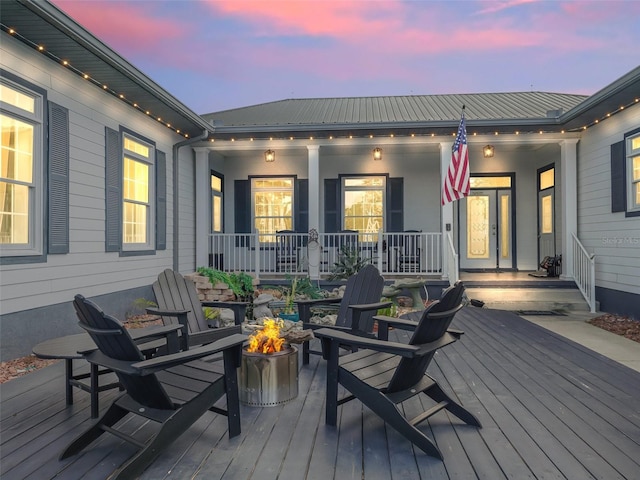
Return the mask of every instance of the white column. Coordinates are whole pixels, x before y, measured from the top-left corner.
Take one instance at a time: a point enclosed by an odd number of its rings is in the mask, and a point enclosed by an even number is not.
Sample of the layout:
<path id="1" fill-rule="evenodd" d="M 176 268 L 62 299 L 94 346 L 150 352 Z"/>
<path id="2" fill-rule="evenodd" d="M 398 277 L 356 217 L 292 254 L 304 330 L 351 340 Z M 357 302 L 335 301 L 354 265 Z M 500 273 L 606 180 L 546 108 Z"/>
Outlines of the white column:
<path id="1" fill-rule="evenodd" d="M 319 203 L 320 193 L 319 145 L 308 145 L 308 202 L 308 225 L 309 229 L 315 229 L 320 233 L 320 207 Z M 320 279 L 319 268 L 321 256 L 319 248 L 308 248 L 309 272 L 310 279 Z"/>
<path id="2" fill-rule="evenodd" d="M 561 248 L 562 260 L 562 278 L 573 279 L 574 275 L 572 233 L 577 235 L 577 146 L 578 139 L 568 139 L 560 142 L 560 175 L 561 197 L 561 217 L 560 217 L 562 228 Z"/>
<path id="3" fill-rule="evenodd" d="M 308 205 L 309 209 L 308 216 L 309 229 L 314 228 L 319 231 L 320 223 L 320 207 L 319 203 L 320 191 L 319 149 L 319 145 L 308 145 L 308 172 L 309 192 Z"/>
<path id="4" fill-rule="evenodd" d="M 195 256 L 196 268 L 202 266 L 208 266 L 209 242 L 211 210 L 210 170 L 208 157 L 209 148 L 194 148 L 195 154 L 195 167 L 194 171 L 195 179 Z"/>
<path id="5" fill-rule="evenodd" d="M 448 257 L 445 253 L 447 248 L 446 243 L 447 234 L 453 231 L 453 201 L 441 207 L 442 256 L 443 268 L 442 270 L 443 278 L 448 274 Z M 440 161 L 441 193 L 448 170 L 451 161 L 453 142 L 440 142 Z"/>

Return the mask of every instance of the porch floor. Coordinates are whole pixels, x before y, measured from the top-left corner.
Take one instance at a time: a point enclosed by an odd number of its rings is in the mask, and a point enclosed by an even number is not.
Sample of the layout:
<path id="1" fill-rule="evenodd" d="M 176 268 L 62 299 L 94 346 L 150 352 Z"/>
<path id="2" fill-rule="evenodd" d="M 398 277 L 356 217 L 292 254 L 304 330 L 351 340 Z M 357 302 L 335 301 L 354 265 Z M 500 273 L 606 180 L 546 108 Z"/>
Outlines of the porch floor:
<path id="1" fill-rule="evenodd" d="M 456 316 L 453 326 L 466 332 L 461 340 L 437 352 L 429 372 L 481 420 L 483 428 L 470 427 L 441 411 L 422 426 L 435 441 L 446 459 L 439 461 L 416 449 L 356 400 L 340 407 L 338 429 L 324 426 L 325 361 L 314 355 L 309 366 L 300 366 L 298 398 L 283 406 L 264 408 L 242 407 L 242 435 L 228 439 L 225 418 L 208 412 L 169 448 L 141 477 L 145 479 L 188 478 L 245 480 L 294 479 L 462 479 L 580 478 L 637 479 L 640 468 L 640 373 L 506 311 L 466 307 Z M 88 395 L 76 392 L 74 406 L 65 406 L 62 362 L 1 385 L 1 475 L 2 479 L 103 479 L 132 454 L 132 448 L 107 434 L 79 455 L 59 463 L 57 457 L 64 446 L 91 422 Z M 127 428 L 144 437 L 154 426 L 136 419 L 127 421 Z M 402 405 L 410 417 L 423 408 L 418 397 Z M 101 411 L 118 394 L 117 390 L 101 393 Z M 407 341 L 406 332 L 393 331 L 396 340 Z"/>

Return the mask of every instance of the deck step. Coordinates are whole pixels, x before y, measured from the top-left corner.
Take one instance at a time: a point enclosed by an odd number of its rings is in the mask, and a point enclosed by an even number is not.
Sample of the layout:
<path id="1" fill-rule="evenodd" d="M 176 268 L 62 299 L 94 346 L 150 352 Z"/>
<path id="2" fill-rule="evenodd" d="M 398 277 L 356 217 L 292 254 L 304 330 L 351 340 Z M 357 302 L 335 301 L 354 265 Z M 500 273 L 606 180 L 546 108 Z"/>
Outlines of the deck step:
<path id="1" fill-rule="evenodd" d="M 589 306 L 577 288 L 509 288 L 484 287 L 471 287 L 466 289 L 466 293 L 469 299 L 481 300 L 486 308 L 516 311 L 589 311 Z"/>

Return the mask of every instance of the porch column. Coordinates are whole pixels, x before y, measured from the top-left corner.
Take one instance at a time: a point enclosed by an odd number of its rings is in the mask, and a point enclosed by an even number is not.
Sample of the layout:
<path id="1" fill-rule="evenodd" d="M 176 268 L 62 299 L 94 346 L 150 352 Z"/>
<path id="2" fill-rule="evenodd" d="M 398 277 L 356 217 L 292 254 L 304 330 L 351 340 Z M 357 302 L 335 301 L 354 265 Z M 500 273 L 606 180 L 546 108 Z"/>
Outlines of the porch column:
<path id="1" fill-rule="evenodd" d="M 442 263 L 442 279 L 448 278 L 449 272 L 448 257 L 446 254 L 447 249 L 446 240 L 447 233 L 453 233 L 453 202 L 451 202 L 441 207 L 441 227 L 442 243 L 441 247 Z M 440 161 L 441 193 L 451 160 L 453 142 L 440 142 Z"/>
<path id="2" fill-rule="evenodd" d="M 560 157 L 561 215 L 560 220 L 563 227 L 561 242 L 562 264 L 562 271 L 561 278 L 574 279 L 573 250 L 572 232 L 577 236 L 577 145 L 578 139 L 568 139 L 560 141 Z"/>
<path id="3" fill-rule="evenodd" d="M 308 145 L 308 204 L 308 225 L 309 229 L 315 229 L 320 233 L 320 207 L 319 203 L 320 193 L 320 180 L 319 157 L 319 145 Z M 308 249 L 309 271 L 309 275 L 311 279 L 319 279 L 320 250 L 318 249 Z"/>
<path id="4" fill-rule="evenodd" d="M 210 206 L 211 200 L 209 158 L 208 159 L 209 149 L 198 147 L 194 148 L 195 154 L 195 167 L 194 171 L 195 187 L 195 267 L 208 266 L 208 243 L 210 231 L 210 217 L 211 213 Z"/>

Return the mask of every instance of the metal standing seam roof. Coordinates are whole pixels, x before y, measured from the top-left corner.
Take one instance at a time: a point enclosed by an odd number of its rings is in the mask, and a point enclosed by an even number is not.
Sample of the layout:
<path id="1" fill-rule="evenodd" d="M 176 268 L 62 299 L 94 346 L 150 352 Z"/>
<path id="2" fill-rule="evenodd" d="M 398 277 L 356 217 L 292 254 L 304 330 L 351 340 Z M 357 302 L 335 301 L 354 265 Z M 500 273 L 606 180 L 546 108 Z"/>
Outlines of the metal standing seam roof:
<path id="1" fill-rule="evenodd" d="M 541 92 L 501 93 L 393 96 L 328 98 L 289 99 L 201 115 L 218 127 L 271 127 L 278 126 L 366 124 L 453 122 L 459 121 L 462 107 L 465 104 L 465 117 L 469 123 L 475 120 L 490 121 L 520 120 L 527 119 L 547 119 L 549 111 L 565 112 L 573 108 L 589 97 L 584 95 Z"/>

